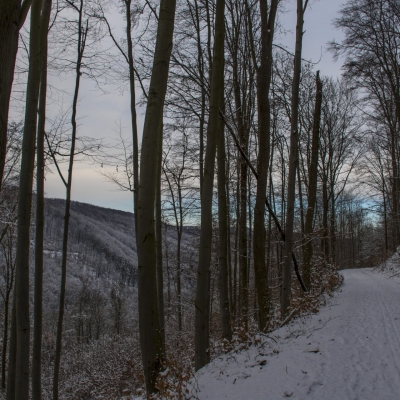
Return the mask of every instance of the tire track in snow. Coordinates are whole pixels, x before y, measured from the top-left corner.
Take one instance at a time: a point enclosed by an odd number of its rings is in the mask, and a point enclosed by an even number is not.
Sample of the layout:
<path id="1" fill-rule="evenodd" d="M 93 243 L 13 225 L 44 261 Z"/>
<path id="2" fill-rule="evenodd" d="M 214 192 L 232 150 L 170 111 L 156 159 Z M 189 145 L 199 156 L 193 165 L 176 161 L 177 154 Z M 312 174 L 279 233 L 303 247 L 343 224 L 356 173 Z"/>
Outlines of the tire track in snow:
<path id="1" fill-rule="evenodd" d="M 393 356 L 394 364 L 400 377 L 400 365 L 398 357 L 399 352 L 400 348 L 400 338 L 398 334 L 397 330 L 393 322 L 394 318 L 392 313 L 386 302 L 383 300 L 382 295 L 383 290 L 378 290 L 375 285 L 371 285 L 370 280 L 368 280 L 363 277 L 364 282 L 371 290 L 374 294 L 378 304 L 381 311 L 381 315 L 384 322 L 384 328 L 386 336 L 387 342 L 388 342 Z M 379 285 L 379 281 L 377 280 L 376 284 Z M 392 297 L 386 294 L 387 292 L 384 293 L 389 297 Z M 388 318 L 387 316 L 391 316 Z M 397 349 L 393 348 L 396 347 Z"/>

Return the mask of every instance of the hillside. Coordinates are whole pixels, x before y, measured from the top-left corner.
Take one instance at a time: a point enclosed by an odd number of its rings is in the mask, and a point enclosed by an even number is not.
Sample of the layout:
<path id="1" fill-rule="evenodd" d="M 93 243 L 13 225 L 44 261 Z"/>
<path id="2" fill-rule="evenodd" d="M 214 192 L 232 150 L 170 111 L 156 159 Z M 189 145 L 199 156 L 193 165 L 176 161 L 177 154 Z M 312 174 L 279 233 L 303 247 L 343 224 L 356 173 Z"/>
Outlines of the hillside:
<path id="1" fill-rule="evenodd" d="M 73 202 L 71 209 L 67 272 L 67 305 L 81 287 L 83 281 L 89 279 L 101 285 L 111 281 L 121 282 L 134 288 L 136 281 L 136 273 L 137 258 L 134 243 L 135 239 L 133 214 L 116 210 L 103 208 L 83 203 Z M 64 201 L 59 199 L 46 199 L 45 212 L 45 226 L 44 263 L 45 267 L 44 304 L 51 309 L 58 304 L 58 296 L 60 281 L 62 239 L 63 235 Z"/>
<path id="2" fill-rule="evenodd" d="M 106 208 L 78 202 L 72 202 L 71 209 L 68 249 L 67 280 L 67 305 L 76 297 L 77 293 L 82 287 L 82 282 L 90 281 L 92 286 L 99 286 L 107 287 L 114 283 L 133 289 L 137 282 L 137 256 L 135 243 L 134 218 L 132 213 Z M 58 199 L 46 199 L 45 210 L 45 268 L 44 303 L 48 310 L 53 309 L 58 305 L 58 296 L 60 281 L 61 257 L 64 211 L 64 200 Z M 187 227 L 184 231 L 182 242 L 182 264 L 189 264 L 195 255 L 193 244 L 198 234 L 197 228 Z M 169 258 L 169 262 L 174 269 L 174 255 L 176 247 L 177 236 L 174 227 L 164 224 L 164 250 Z M 192 279 L 187 279 L 185 286 L 189 288 L 193 287 Z"/>

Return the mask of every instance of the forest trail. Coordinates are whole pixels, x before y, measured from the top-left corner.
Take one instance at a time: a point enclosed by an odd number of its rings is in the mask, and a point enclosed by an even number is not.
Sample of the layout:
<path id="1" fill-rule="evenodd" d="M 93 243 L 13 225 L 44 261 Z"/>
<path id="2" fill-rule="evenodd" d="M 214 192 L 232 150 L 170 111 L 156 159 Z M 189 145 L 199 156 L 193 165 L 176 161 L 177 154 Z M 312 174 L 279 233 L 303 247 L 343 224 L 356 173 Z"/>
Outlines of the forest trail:
<path id="1" fill-rule="evenodd" d="M 297 399 L 362 400 L 400 400 L 400 278 L 391 279 L 371 269 L 343 270 L 344 284 L 328 303 L 319 313 L 305 319 L 297 320 L 262 339 L 263 343 L 241 352 L 228 354 L 215 360 L 208 366 L 199 372 L 197 378 L 200 391 L 197 395 L 200 400 L 210 399 L 273 400 L 285 398 Z"/>

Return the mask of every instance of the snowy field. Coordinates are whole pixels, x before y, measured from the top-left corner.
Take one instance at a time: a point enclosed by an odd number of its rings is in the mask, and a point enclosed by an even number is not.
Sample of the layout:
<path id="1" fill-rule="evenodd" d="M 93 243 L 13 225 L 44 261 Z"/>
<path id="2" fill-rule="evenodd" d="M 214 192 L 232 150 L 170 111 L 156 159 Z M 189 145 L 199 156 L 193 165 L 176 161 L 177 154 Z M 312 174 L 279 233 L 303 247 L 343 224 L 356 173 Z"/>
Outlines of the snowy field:
<path id="1" fill-rule="evenodd" d="M 197 395 L 200 400 L 210 399 L 271 400 L 286 398 L 296 399 L 363 400 L 400 400 L 400 278 L 391 278 L 371 269 L 343 270 L 344 285 L 318 314 L 302 319 L 297 320 L 269 335 L 262 337 L 260 344 L 240 353 L 230 353 L 215 360 L 196 375 L 199 391 Z"/>

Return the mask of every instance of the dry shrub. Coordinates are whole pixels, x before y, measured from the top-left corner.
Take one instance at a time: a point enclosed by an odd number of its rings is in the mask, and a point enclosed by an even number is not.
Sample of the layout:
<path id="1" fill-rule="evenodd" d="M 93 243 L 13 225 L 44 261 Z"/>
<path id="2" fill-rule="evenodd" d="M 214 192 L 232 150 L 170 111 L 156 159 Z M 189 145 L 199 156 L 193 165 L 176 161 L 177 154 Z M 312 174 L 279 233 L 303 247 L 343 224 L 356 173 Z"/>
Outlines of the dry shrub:
<path id="1" fill-rule="evenodd" d="M 113 337 L 105 335 L 86 344 L 66 343 L 63 349 L 62 362 L 60 373 L 60 399 L 118 399 L 125 395 L 132 393 L 143 386 L 143 376 L 137 339 L 130 337 Z M 52 367 L 50 363 L 44 371 L 44 399 L 51 399 L 51 377 Z"/>
<path id="2" fill-rule="evenodd" d="M 332 297 L 335 290 L 337 290 L 343 282 L 343 277 L 339 274 L 337 266 L 321 262 L 312 267 L 312 285 L 307 293 L 304 293 L 298 285 L 292 285 L 293 289 L 292 293 L 291 304 L 288 316 L 283 321 L 279 321 L 280 326 L 285 325 L 295 317 L 302 316 L 312 313 L 317 313 L 321 306 L 326 305 L 327 296 Z"/>
<path id="3" fill-rule="evenodd" d="M 162 399 L 187 400 L 192 399 L 197 399 L 196 393 L 197 391 L 194 380 L 194 369 L 191 360 L 186 358 L 187 356 L 172 353 L 168 359 L 164 366 L 165 368 L 163 372 L 158 377 L 156 385 L 159 391 L 157 398 Z"/>

